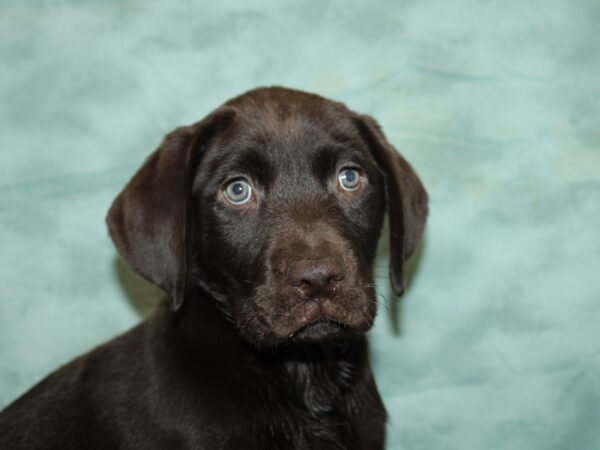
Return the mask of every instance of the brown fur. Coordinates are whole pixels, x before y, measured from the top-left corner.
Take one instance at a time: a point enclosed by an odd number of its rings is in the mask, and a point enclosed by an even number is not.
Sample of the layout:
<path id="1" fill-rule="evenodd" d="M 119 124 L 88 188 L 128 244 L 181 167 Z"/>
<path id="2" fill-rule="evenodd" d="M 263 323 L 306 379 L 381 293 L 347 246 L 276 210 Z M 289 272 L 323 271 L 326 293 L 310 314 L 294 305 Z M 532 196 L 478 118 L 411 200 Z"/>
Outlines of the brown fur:
<path id="1" fill-rule="evenodd" d="M 403 265 L 419 243 L 427 212 L 427 194 L 409 164 L 392 148 L 373 119 L 353 113 L 341 104 L 311 94 L 280 88 L 253 90 L 228 102 L 198 123 L 172 132 L 148 159 L 113 203 L 107 218 L 110 233 L 122 257 L 136 271 L 166 292 L 169 300 L 140 325 L 56 371 L 0 413 L 0 448 L 31 449 L 121 448 L 126 449 L 383 449 L 386 415 L 371 372 L 365 334 L 372 326 L 376 310 L 372 266 L 387 204 L 391 227 L 391 280 L 398 295 L 404 290 Z M 242 177 L 252 185 L 253 197 L 246 203 L 234 206 L 224 195 L 226 185 Z M 341 189 L 337 175 L 350 166 L 360 174 L 360 183 L 354 192 Z"/>

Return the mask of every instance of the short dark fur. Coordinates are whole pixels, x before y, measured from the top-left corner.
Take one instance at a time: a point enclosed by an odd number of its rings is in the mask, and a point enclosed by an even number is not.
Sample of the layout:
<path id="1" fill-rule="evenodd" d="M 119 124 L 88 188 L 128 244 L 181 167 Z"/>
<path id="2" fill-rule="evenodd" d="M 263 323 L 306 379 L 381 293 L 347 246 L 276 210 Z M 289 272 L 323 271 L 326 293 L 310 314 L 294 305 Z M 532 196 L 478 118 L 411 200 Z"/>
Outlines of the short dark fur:
<path id="1" fill-rule="evenodd" d="M 344 105 L 310 94 L 277 87 L 253 90 L 224 104 L 199 123 L 173 131 L 148 159 L 111 206 L 107 219 L 110 233 L 122 257 L 138 273 L 164 290 L 170 299 L 142 324 L 54 372 L 0 414 L 0 449 L 262 449 L 383 449 L 386 414 L 370 369 L 365 332 L 372 326 L 377 306 L 371 270 L 387 203 L 391 233 L 391 281 L 398 296 L 403 290 L 403 265 L 419 243 L 427 213 L 427 194 L 411 167 L 390 145 L 373 119 L 350 112 Z M 228 182 L 243 176 L 253 184 L 255 198 L 240 207 L 228 203 L 222 191 Z M 356 192 L 339 190 L 338 173 L 348 167 L 358 168 L 362 182 Z"/>

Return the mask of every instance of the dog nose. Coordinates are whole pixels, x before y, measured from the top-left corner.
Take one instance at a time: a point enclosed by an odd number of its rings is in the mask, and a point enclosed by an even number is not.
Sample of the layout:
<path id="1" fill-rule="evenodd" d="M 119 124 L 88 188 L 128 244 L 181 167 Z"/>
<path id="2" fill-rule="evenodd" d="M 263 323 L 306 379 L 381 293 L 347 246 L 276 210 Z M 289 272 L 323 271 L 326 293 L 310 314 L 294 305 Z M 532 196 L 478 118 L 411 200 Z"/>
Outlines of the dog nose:
<path id="1" fill-rule="evenodd" d="M 289 267 L 287 275 L 287 280 L 289 284 L 300 289 L 305 296 L 310 298 L 325 297 L 330 297 L 336 294 L 339 281 L 345 279 L 345 271 L 341 262 L 337 258 L 331 257 L 314 259 L 305 259 L 294 262 Z"/>

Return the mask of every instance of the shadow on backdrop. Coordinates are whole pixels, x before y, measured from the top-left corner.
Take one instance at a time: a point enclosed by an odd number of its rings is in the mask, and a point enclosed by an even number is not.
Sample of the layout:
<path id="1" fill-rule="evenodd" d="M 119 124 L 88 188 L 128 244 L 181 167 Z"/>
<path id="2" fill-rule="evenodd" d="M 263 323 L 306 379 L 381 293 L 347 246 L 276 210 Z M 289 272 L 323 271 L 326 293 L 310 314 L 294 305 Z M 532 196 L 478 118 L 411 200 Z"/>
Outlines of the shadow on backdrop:
<path id="1" fill-rule="evenodd" d="M 127 266 L 127 264 L 116 254 L 113 261 L 113 267 L 119 283 L 123 291 L 126 295 L 129 304 L 141 318 L 145 318 L 149 315 L 165 296 L 164 292 L 144 279 Z"/>
<path id="2" fill-rule="evenodd" d="M 380 308 L 379 314 L 386 314 L 389 325 L 394 336 L 401 336 L 403 327 L 403 306 L 404 300 L 410 293 L 413 282 L 417 279 L 419 270 L 424 253 L 427 241 L 427 225 L 422 236 L 421 241 L 414 253 L 405 264 L 404 270 L 405 288 L 405 292 L 400 298 L 393 292 L 389 275 L 389 261 L 390 257 L 389 232 L 389 223 L 386 217 L 385 225 L 382 231 L 375 262 L 374 277 L 377 288 L 377 299 Z M 385 312 L 380 310 L 385 309 Z"/>

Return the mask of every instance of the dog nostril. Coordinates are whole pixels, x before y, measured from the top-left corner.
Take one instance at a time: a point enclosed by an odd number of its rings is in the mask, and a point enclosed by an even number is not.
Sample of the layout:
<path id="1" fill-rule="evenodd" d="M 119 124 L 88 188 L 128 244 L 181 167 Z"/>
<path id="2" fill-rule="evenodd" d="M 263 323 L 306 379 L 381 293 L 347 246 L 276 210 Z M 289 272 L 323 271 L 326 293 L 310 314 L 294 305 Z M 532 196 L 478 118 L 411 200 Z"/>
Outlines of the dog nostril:
<path id="1" fill-rule="evenodd" d="M 317 270 L 306 272 L 302 274 L 301 285 L 320 286 L 324 286 L 331 283 L 336 282 L 339 278 L 339 274 L 332 274 L 319 270 L 322 268 L 317 268 Z"/>
<path id="2" fill-rule="evenodd" d="M 300 289 L 303 294 L 309 297 L 328 296 L 334 295 L 339 281 L 345 279 L 345 272 L 340 262 L 336 258 L 328 257 L 329 258 L 308 259 L 297 261 L 290 265 L 288 272 L 287 280 L 289 284 Z"/>

